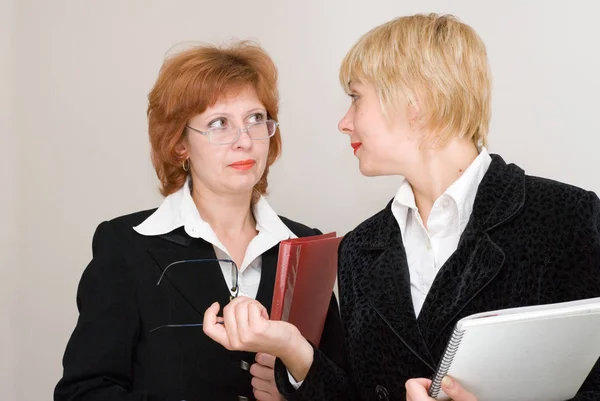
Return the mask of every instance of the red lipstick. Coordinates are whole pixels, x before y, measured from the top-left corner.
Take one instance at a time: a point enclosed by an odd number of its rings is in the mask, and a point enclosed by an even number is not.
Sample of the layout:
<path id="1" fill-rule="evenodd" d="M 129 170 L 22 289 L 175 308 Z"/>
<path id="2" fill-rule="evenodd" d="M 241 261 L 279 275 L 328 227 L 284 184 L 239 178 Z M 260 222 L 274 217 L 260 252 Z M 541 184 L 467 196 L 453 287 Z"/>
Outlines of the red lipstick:
<path id="1" fill-rule="evenodd" d="M 356 154 L 357 150 L 362 146 L 362 143 L 360 142 L 353 142 L 355 143 L 351 143 L 351 145 L 354 150 L 354 154 Z"/>
<path id="2" fill-rule="evenodd" d="M 250 160 L 243 160 L 235 162 L 229 165 L 231 167 L 237 170 L 239 170 L 243 171 L 251 169 L 256 163 L 256 161 L 254 160 L 248 159 Z"/>

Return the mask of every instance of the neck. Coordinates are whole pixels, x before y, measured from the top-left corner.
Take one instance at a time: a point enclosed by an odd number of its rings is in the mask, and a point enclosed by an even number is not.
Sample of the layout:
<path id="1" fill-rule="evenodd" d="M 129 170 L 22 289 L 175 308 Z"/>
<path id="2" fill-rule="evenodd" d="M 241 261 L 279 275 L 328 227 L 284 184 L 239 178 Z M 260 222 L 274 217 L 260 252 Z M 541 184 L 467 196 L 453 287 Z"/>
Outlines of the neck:
<path id="1" fill-rule="evenodd" d="M 202 186 L 194 183 L 192 193 L 192 197 L 202 219 L 208 223 L 215 232 L 229 233 L 234 234 L 240 233 L 246 230 L 254 230 L 256 225 L 252 211 L 251 206 L 252 193 L 237 194 L 233 195 L 231 194 L 223 195 L 217 194 Z"/>
<path id="2" fill-rule="evenodd" d="M 415 197 L 415 201 L 422 219 L 425 224 L 435 201 L 464 173 L 464 172 L 475 159 L 478 155 L 478 150 L 471 140 L 454 139 L 442 147 L 434 148 L 426 148 L 422 149 L 417 163 L 405 177 L 411 185 Z"/>

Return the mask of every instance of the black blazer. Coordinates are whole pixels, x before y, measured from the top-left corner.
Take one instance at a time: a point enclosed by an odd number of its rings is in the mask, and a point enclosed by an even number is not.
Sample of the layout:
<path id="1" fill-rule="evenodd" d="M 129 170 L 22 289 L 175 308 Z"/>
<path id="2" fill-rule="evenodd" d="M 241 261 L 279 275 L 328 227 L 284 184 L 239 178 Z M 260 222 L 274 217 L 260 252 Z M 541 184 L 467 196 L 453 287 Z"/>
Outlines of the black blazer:
<path id="1" fill-rule="evenodd" d="M 408 268 L 400 230 L 391 210 L 391 204 L 346 235 L 340 246 L 339 283 L 340 304 L 347 357 L 347 369 L 342 369 L 316 349 L 313 364 L 301 388 L 295 393 L 288 382 L 281 360 L 276 363 L 276 382 L 290 400 L 405 400 L 405 382 L 412 377 L 432 377 L 456 322 L 461 318 L 470 314 L 496 309 L 566 301 L 600 296 L 600 201 L 594 193 L 545 179 L 528 176 L 517 166 L 506 164 L 499 156 L 493 155 L 493 160 L 478 189 L 472 215 L 455 251 L 437 274 L 417 320 L 412 303 Z M 600 364 L 597 363 L 575 399 L 580 400 L 600 400 Z"/>
<path id="2" fill-rule="evenodd" d="M 254 353 L 228 351 L 205 335 L 201 328 L 166 328 L 150 333 L 151 329 L 167 324 L 202 323 L 204 311 L 217 300 L 222 307 L 228 303 L 230 294 L 218 263 L 182 264 L 169 269 L 160 286 L 156 284 L 163 269 L 172 262 L 185 259 L 216 258 L 212 245 L 203 240 L 189 237 L 182 228 L 165 235 L 150 237 L 139 235 L 132 228 L 146 219 L 153 210 L 121 217 L 99 225 L 93 240 L 93 259 L 84 272 L 78 289 L 77 302 L 80 315 L 63 357 L 64 375 L 56 387 L 54 397 L 55 401 L 101 401 L 234 400 L 254 399 L 250 383 L 251 377 L 243 360 L 251 365 L 254 361 Z M 332 298 L 321 344 L 324 353 L 343 364 L 341 346 L 341 327 L 336 300 Z M 263 254 L 261 279 L 257 299 L 270 311 L 279 247 L 275 246 Z M 301 224 L 282 218 L 290 230 L 301 237 L 320 233 Z"/>

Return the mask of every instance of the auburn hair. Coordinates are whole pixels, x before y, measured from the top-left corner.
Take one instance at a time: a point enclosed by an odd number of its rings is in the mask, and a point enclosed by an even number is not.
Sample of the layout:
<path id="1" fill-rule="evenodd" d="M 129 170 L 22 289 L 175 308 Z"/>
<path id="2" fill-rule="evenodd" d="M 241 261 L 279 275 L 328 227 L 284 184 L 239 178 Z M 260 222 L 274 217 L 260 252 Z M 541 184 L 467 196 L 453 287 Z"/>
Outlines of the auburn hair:
<path id="1" fill-rule="evenodd" d="M 188 172 L 184 170 L 182 157 L 176 150 L 186 131 L 185 127 L 188 120 L 194 116 L 203 112 L 231 90 L 239 90 L 250 84 L 256 91 L 267 112 L 269 119 L 278 120 L 279 96 L 277 86 L 278 73 L 275 64 L 263 48 L 254 42 L 239 41 L 227 46 L 198 45 L 168 57 L 163 63 L 157 80 L 148 96 L 149 103 L 147 111 L 152 162 L 160 182 L 160 191 L 165 196 L 174 193 L 184 185 Z M 273 137 L 271 136 L 266 168 L 261 178 L 254 188 L 253 200 L 266 193 L 268 185 L 267 180 L 269 168 L 279 156 L 281 152 L 281 135 L 278 127 Z"/>

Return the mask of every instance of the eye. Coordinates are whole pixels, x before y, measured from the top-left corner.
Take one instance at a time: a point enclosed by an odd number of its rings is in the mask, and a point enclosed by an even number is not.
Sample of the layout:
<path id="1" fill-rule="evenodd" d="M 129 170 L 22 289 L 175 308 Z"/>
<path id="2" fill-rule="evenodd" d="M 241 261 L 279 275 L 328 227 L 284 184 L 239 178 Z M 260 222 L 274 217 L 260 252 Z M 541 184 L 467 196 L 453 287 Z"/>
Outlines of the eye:
<path id="1" fill-rule="evenodd" d="M 227 127 L 227 121 L 225 118 L 221 117 L 210 121 L 208 124 L 208 128 L 211 129 L 222 129 Z"/>
<path id="2" fill-rule="evenodd" d="M 359 96 L 359 95 L 354 93 L 351 93 L 347 95 L 351 98 L 351 102 L 354 103 L 358 100 Z"/>
<path id="3" fill-rule="evenodd" d="M 248 123 L 255 123 L 260 122 L 266 120 L 266 117 L 264 113 L 253 113 L 248 119 Z"/>

